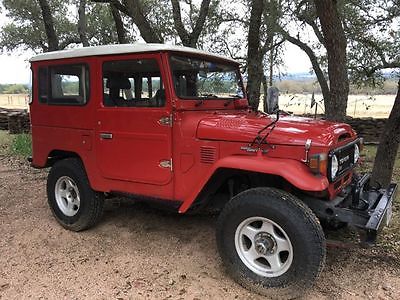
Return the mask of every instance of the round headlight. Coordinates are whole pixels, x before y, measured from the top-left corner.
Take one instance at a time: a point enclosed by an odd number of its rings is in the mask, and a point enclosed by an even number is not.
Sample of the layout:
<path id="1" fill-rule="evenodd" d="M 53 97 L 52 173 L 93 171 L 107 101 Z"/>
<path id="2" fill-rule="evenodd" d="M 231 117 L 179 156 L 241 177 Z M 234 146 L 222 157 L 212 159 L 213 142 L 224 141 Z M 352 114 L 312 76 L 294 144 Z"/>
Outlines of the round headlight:
<path id="1" fill-rule="evenodd" d="M 358 163 L 356 162 L 358 161 L 360 157 L 360 152 L 359 147 L 356 143 L 355 145 L 354 150 L 354 163 Z"/>
<path id="2" fill-rule="evenodd" d="M 333 180 L 336 176 L 338 171 L 338 165 L 339 167 L 337 156 L 335 155 L 333 155 L 331 159 L 331 177 Z"/>

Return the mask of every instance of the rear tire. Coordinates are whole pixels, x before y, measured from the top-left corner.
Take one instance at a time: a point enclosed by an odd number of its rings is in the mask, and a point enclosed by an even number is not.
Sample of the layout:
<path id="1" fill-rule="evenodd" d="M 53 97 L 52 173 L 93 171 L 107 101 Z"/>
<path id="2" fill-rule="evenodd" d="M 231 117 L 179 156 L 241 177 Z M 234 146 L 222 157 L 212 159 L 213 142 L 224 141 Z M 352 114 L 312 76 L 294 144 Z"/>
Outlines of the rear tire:
<path id="1" fill-rule="evenodd" d="M 103 193 L 96 192 L 91 188 L 82 162 L 76 158 L 69 158 L 56 162 L 48 174 L 47 187 L 48 202 L 51 210 L 57 221 L 65 228 L 72 231 L 81 231 L 89 228 L 95 225 L 102 216 L 104 204 L 104 197 Z"/>
<path id="2" fill-rule="evenodd" d="M 219 217 L 217 227 L 217 242 L 220 255 L 228 273 L 240 284 L 244 287 L 267 297 L 277 299 L 290 299 L 298 297 L 305 293 L 313 284 L 318 277 L 324 266 L 326 253 L 326 244 L 324 234 L 317 218 L 305 204 L 292 195 L 274 188 L 255 188 L 240 193 L 227 203 Z"/>

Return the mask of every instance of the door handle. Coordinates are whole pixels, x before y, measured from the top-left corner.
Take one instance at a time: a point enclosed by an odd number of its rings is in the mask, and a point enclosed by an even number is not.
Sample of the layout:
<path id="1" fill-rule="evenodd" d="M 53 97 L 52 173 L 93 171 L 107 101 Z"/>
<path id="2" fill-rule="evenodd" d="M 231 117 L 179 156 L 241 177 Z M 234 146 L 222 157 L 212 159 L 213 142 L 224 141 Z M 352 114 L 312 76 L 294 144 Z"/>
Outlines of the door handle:
<path id="1" fill-rule="evenodd" d="M 100 133 L 101 140 L 102 139 L 111 139 L 113 138 L 113 134 L 111 133 Z"/>

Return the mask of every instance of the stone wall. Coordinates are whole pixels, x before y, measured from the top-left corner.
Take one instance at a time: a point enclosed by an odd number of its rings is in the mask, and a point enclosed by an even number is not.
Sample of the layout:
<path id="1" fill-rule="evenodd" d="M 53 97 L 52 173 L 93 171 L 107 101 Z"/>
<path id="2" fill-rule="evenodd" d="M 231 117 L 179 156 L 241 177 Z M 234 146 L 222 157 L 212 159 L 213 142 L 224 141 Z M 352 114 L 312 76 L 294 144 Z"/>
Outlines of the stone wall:
<path id="1" fill-rule="evenodd" d="M 30 123 L 29 114 L 27 110 L 19 109 L 10 109 L 0 108 L 0 130 L 8 130 L 12 134 L 25 133 L 30 132 Z"/>
<path id="2" fill-rule="evenodd" d="M 360 118 L 347 118 L 345 122 L 352 126 L 359 136 L 364 138 L 364 142 L 369 143 L 378 143 L 380 136 L 384 129 L 385 124 L 387 119 Z"/>

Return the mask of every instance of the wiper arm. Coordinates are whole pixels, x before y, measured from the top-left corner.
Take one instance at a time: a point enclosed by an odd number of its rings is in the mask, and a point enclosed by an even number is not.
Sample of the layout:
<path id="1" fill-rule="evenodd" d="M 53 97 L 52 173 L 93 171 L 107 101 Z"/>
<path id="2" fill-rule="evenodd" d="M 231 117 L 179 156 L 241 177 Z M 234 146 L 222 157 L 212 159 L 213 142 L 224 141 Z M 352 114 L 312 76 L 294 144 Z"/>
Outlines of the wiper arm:
<path id="1" fill-rule="evenodd" d="M 207 94 L 205 93 L 200 95 L 203 97 L 210 98 L 210 97 L 213 98 L 219 98 L 217 95 L 213 94 L 209 93 L 211 94 Z"/>
<path id="2" fill-rule="evenodd" d="M 276 118 L 276 119 L 270 123 L 260 130 L 258 131 L 257 135 L 254 139 L 250 145 L 252 146 L 257 143 L 259 148 L 263 142 L 264 142 L 274 129 L 276 125 L 276 124 L 279 120 L 280 115 L 280 111 L 278 110 L 277 109 Z M 270 131 L 262 137 L 261 138 L 261 134 L 267 129 L 270 128 L 271 127 Z"/>

